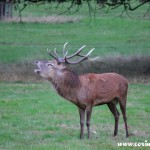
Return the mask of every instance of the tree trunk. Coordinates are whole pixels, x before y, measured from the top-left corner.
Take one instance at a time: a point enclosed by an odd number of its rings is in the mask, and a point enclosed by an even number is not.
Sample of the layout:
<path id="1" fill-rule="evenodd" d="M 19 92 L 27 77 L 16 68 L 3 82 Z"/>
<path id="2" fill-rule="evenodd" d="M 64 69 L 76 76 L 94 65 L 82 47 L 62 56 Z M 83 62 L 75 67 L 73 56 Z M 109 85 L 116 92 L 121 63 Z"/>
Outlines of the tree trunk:
<path id="1" fill-rule="evenodd" d="M 12 17 L 12 0 L 3 0 L 5 1 L 0 1 L 0 20 L 4 20 Z"/>

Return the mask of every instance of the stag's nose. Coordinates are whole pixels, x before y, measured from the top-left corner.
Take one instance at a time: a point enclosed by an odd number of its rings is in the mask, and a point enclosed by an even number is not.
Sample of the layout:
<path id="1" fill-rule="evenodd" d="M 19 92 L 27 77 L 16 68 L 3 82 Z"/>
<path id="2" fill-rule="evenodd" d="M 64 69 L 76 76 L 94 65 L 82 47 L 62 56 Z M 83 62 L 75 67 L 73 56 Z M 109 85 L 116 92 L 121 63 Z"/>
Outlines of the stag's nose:
<path id="1" fill-rule="evenodd" d="M 38 61 L 33 62 L 36 64 L 37 64 L 40 62 Z"/>

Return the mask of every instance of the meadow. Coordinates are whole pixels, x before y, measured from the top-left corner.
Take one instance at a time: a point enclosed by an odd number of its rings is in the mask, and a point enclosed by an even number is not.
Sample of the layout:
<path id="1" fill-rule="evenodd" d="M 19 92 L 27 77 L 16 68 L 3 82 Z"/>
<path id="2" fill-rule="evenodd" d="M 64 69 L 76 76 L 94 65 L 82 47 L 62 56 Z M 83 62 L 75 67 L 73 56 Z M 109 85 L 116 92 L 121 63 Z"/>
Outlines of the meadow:
<path id="1" fill-rule="evenodd" d="M 149 104 L 150 92 L 150 85 L 136 84 L 129 86 L 129 90 L 127 108 L 128 124 L 129 128 L 129 132 L 135 134 L 126 139 L 125 135 L 125 130 L 122 115 L 120 116 L 119 127 L 119 132 L 116 138 L 113 137 L 114 119 L 112 115 L 106 105 L 102 106 L 94 107 L 91 122 L 92 139 L 87 141 L 86 136 L 84 140 L 79 140 L 79 117 L 77 108 L 69 102 L 59 97 L 52 89 L 48 82 L 42 83 L 1 83 L 0 90 L 1 95 L 0 100 L 0 149 L 7 149 L 20 150 L 24 149 L 43 150 L 47 150 L 51 149 L 56 150 L 88 150 L 95 149 L 93 150 L 106 149 L 131 149 L 131 147 L 118 147 L 119 142 L 145 142 L 146 139 L 149 144 L 150 138 L 150 114 Z M 145 149 L 148 147 L 132 147 L 132 149 Z"/>
<path id="2" fill-rule="evenodd" d="M 150 56 L 150 23 L 148 19 L 143 17 L 146 8 L 141 8 L 135 12 L 132 12 L 130 17 L 124 14 L 121 18 L 120 15 L 122 11 L 118 10 L 113 10 L 107 11 L 107 9 L 101 10 L 97 12 L 95 17 L 90 18 L 86 7 L 75 14 L 67 14 L 61 16 L 61 19 L 69 17 L 65 22 L 28 22 L 19 23 L 15 21 L 13 22 L 0 22 L 0 72 L 1 76 L 0 81 L 0 149 L 5 150 L 50 150 L 74 150 L 125 149 L 131 149 L 131 147 L 117 147 L 118 142 L 146 142 L 150 143 L 150 101 L 150 81 L 144 84 L 139 82 L 133 84 L 132 79 L 129 85 L 129 89 L 127 107 L 127 113 L 129 128 L 129 132 L 134 135 L 126 139 L 122 115 L 120 116 L 119 129 L 119 135 L 115 138 L 112 136 L 114 127 L 114 118 L 105 105 L 94 108 L 91 121 L 92 139 L 87 141 L 86 136 L 84 140 L 79 140 L 79 117 L 77 108 L 73 105 L 57 95 L 48 82 L 36 77 L 36 80 L 33 81 L 31 76 L 34 76 L 33 70 L 34 66 L 33 64 L 35 60 L 45 60 L 50 59 L 46 51 L 47 48 L 52 49 L 57 48 L 60 54 L 64 43 L 69 42 L 67 49 L 70 53 L 75 51 L 84 44 L 88 46 L 85 49 L 85 54 L 90 49 L 95 47 L 92 57 L 99 56 L 103 58 L 121 56 L 125 57 L 136 56 L 141 56 L 145 57 Z M 58 17 L 57 13 L 61 10 L 49 9 L 49 6 L 41 5 L 43 6 L 30 6 L 22 12 L 22 17 L 26 17 L 30 16 L 30 18 L 46 16 L 53 16 Z M 132 149 L 147 149 L 147 147 L 132 147 Z M 17 74 L 15 79 L 11 78 L 15 71 Z M 18 76 L 23 76 L 22 80 L 18 79 Z M 17 16 L 16 11 L 13 16 Z M 7 80 L 4 79 L 8 76 Z"/>
<path id="3" fill-rule="evenodd" d="M 97 55 L 101 57 L 106 56 L 115 56 L 122 55 L 120 56 L 145 55 L 149 55 L 150 41 L 149 43 L 150 33 L 150 28 L 149 20 L 143 17 L 146 8 L 140 9 L 134 13 L 131 17 L 124 15 L 120 18 L 121 10 L 114 10 L 106 12 L 106 10 L 102 10 L 98 11 L 95 17 L 93 15 L 91 20 L 86 7 L 82 7 L 80 11 L 73 15 L 63 16 L 66 17 L 78 18 L 77 21 L 68 22 L 60 23 L 47 23 L 43 22 L 39 23 L 35 22 L 34 23 L 26 22 L 22 23 L 10 22 L 0 22 L 0 63 L 10 63 L 19 61 L 32 61 L 36 59 L 50 59 L 46 52 L 47 48 L 52 49 L 57 48 L 60 52 L 64 43 L 69 42 L 67 49 L 70 52 L 76 51 L 80 47 L 83 45 L 87 45 L 87 48 L 85 48 L 85 53 L 94 46 L 95 50 L 91 56 L 97 56 Z M 55 13 L 56 10 L 54 8 L 49 10 L 49 7 L 44 5 L 45 6 L 31 6 L 22 12 L 22 18 L 28 16 L 34 20 L 34 17 L 41 16 L 54 16 L 55 18 L 59 17 L 57 14 L 59 10 Z M 16 12 L 14 10 L 14 15 L 17 16 Z"/>

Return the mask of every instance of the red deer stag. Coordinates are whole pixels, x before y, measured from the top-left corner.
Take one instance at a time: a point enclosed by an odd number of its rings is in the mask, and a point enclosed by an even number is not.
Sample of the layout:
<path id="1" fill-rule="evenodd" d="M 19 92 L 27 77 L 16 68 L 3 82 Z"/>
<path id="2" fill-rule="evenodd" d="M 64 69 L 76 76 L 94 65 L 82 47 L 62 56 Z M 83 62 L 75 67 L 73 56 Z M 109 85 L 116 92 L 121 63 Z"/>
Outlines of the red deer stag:
<path id="1" fill-rule="evenodd" d="M 56 60 L 50 61 L 37 61 L 35 62 L 38 68 L 34 70 L 35 72 L 44 78 L 50 81 L 60 96 L 75 104 L 78 108 L 80 117 L 80 138 L 83 139 L 84 137 L 84 131 L 85 113 L 86 115 L 86 121 L 88 136 L 89 139 L 91 135 L 90 132 L 90 122 L 92 110 L 92 107 L 98 105 L 107 104 L 108 107 L 112 113 L 115 119 L 114 137 L 115 135 L 116 137 L 118 130 L 119 113 L 117 109 L 116 104 L 119 103 L 122 112 L 125 125 L 126 133 L 127 138 L 129 136 L 128 131 L 127 125 L 126 110 L 126 103 L 127 97 L 128 83 L 126 79 L 122 76 L 118 74 L 114 73 L 110 73 L 96 74 L 90 73 L 78 76 L 77 74 L 69 69 L 67 69 L 66 64 L 77 64 L 87 59 L 94 49 L 90 50 L 87 55 L 81 55 L 81 52 L 85 46 L 85 45 L 81 47 L 78 51 L 71 55 L 67 56 L 68 52 L 69 51 L 65 52 L 66 43 L 63 48 L 63 57 L 60 57 L 55 48 L 53 55 L 50 50 L 49 52 L 48 50 L 49 55 L 55 59 Z M 70 61 L 71 57 L 72 58 L 76 56 L 81 58 L 77 61 Z"/>

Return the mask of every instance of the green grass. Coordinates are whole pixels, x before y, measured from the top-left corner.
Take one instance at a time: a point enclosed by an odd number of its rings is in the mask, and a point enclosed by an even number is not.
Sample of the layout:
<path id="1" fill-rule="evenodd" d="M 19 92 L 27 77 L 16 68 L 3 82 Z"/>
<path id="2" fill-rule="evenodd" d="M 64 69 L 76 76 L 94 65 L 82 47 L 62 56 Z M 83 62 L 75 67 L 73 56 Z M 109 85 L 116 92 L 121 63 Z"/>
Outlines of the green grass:
<path id="1" fill-rule="evenodd" d="M 59 97 L 50 87 L 49 83 L 38 84 L 32 83 L 28 84 L 12 83 L 0 83 L 0 127 L 0 149 L 9 149 L 16 150 L 27 149 L 44 150 L 48 149 L 65 150 L 88 150 L 92 149 L 96 150 L 103 149 L 123 149 L 117 147 L 117 142 L 145 142 L 145 140 L 150 141 L 150 123 L 149 121 L 150 117 L 149 115 L 150 111 L 149 106 L 150 92 L 150 85 L 146 85 L 138 84 L 130 85 L 129 90 L 127 108 L 128 121 L 129 129 L 130 133 L 135 131 L 135 135 L 128 138 L 125 137 L 125 131 L 123 123 L 122 115 L 121 114 L 119 125 L 119 134 L 117 138 L 113 138 L 112 136 L 114 125 L 114 120 L 106 105 L 93 108 L 93 111 L 91 123 L 91 130 L 96 132 L 98 134 L 92 134 L 92 139 L 90 140 L 85 139 L 80 141 L 79 136 L 79 117 L 77 109 L 75 106 Z M 144 149 L 141 147 L 137 149 Z M 128 150 L 131 147 L 127 147 Z"/>
<path id="2" fill-rule="evenodd" d="M 49 59 L 46 50 L 47 48 L 52 49 L 56 48 L 61 51 L 63 44 L 68 41 L 69 43 L 68 48 L 71 51 L 76 51 L 79 47 L 83 45 L 87 45 L 85 52 L 94 47 L 96 48 L 95 53 L 94 51 L 93 56 L 112 56 L 121 55 L 125 56 L 134 55 L 150 55 L 150 41 L 149 43 L 150 35 L 150 25 L 149 20 L 142 18 L 137 18 L 137 14 L 143 14 L 145 9 L 139 9 L 139 11 L 134 13 L 134 17 L 136 16 L 136 20 L 135 18 L 126 17 L 121 19 L 119 16 L 121 14 L 121 10 L 110 11 L 107 13 L 101 10 L 99 15 L 97 12 L 95 19 L 94 17 L 89 24 L 90 17 L 88 15 L 88 11 L 86 7 L 82 7 L 80 11 L 76 14 L 72 15 L 72 17 L 82 17 L 81 22 L 71 23 L 65 23 L 61 24 L 55 23 L 25 23 L 21 24 L 17 23 L 12 23 L 0 22 L 0 63 L 10 63 L 14 62 L 31 60 L 40 59 Z M 49 10 L 47 5 L 42 7 L 31 6 L 26 9 L 22 12 L 22 16 L 42 16 L 53 15 L 56 13 L 56 9 Z M 57 9 L 57 14 L 59 11 Z"/>

